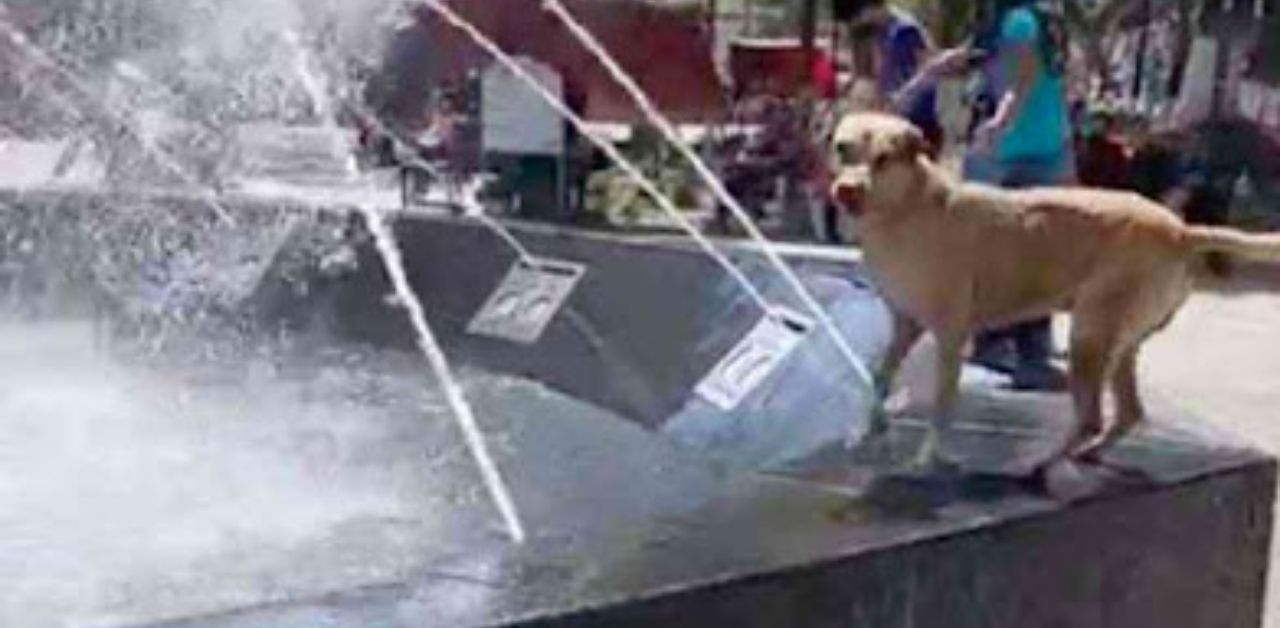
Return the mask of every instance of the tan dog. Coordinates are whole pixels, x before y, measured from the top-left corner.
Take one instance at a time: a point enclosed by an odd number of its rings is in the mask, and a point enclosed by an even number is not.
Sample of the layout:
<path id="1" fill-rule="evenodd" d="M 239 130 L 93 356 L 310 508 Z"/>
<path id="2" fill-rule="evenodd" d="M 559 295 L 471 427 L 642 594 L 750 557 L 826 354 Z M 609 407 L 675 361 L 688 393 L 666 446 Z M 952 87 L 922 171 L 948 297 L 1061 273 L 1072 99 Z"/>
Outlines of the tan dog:
<path id="1" fill-rule="evenodd" d="M 1078 421 L 1077 431 L 1048 462 L 1067 456 L 1093 457 L 1132 430 L 1145 417 L 1136 382 L 1136 363 L 1141 343 L 1169 322 L 1191 291 L 1194 263 L 1198 254 L 1216 251 L 1257 259 L 1280 260 L 1280 236 L 1257 236 L 1226 229 L 1189 227 L 1168 210 L 1137 195 L 1077 188 L 1052 188 L 1012 191 L 959 182 L 925 157 L 923 135 L 907 121 L 883 114 L 857 113 L 844 118 L 833 138 L 838 176 L 831 191 L 838 203 L 857 216 L 864 255 L 895 315 L 894 336 L 878 381 L 883 395 L 911 347 L 926 329 L 935 335 L 938 345 L 938 388 L 933 429 L 921 452 L 921 464 L 936 464 L 939 440 L 954 404 L 966 341 L 977 331 L 1040 317 L 1054 310 L 1067 310 L 1073 315 L 1070 349 L 1071 392 Z M 1117 416 L 1109 428 L 1104 428 L 1101 393 L 1108 382 L 1116 398 Z"/>

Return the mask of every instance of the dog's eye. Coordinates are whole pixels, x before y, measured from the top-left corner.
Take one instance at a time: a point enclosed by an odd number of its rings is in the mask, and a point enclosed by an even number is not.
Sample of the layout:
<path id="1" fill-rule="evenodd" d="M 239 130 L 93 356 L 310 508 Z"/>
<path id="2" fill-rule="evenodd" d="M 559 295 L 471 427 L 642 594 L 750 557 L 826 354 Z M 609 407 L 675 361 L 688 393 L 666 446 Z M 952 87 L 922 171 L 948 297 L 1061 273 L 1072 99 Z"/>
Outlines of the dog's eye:
<path id="1" fill-rule="evenodd" d="M 835 146 L 836 155 L 841 164 L 853 164 L 857 162 L 858 152 L 856 147 L 853 143 L 843 142 Z"/>
<path id="2" fill-rule="evenodd" d="M 889 162 L 889 155 L 881 154 L 874 157 L 871 164 L 873 170 L 878 170 L 884 168 Z"/>

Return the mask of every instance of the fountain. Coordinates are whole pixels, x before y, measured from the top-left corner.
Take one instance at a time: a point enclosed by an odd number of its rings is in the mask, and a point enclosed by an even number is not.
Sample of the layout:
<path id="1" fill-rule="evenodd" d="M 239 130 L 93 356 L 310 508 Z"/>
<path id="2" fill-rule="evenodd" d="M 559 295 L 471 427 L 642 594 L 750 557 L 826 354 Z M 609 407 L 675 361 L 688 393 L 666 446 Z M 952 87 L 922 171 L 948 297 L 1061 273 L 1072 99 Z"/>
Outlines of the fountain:
<path id="1" fill-rule="evenodd" d="M 599 233 L 490 217 L 463 191 L 458 214 L 402 206 L 392 188 L 353 169 L 339 110 L 358 110 L 346 73 L 317 42 L 363 51 L 374 38 L 367 23 L 394 3 L 313 0 L 95 3 L 147 22 L 152 53 L 108 58 L 110 73 L 86 74 L 69 54 L 80 47 L 16 25 L 17 0 L 0 13 L 0 51 L 40 70 L 42 96 L 72 118 L 120 129 L 141 157 L 117 179 L 16 177 L 0 187 L 0 556 L 0 625 L 183 626 L 713 626 L 872 625 L 1023 626 L 1113 618 L 1126 625 L 1248 626 L 1259 615 L 1274 478 L 1271 462 L 1162 408 L 1162 421 L 1123 448 L 1116 462 L 1145 470 L 1145 481 L 1108 473 L 1080 506 L 1014 477 L 1066 427 L 1062 401 L 971 390 L 951 447 L 975 473 L 960 478 L 892 479 L 895 458 L 908 459 L 924 428 L 911 415 L 894 419 L 887 462 L 845 448 L 866 430 L 871 408 L 865 369 L 884 349 L 889 322 L 855 251 L 711 241 L 606 140 L 586 133 L 684 232 L 679 238 Z M 147 112 L 99 96 L 115 75 L 154 96 L 151 106 L 201 120 L 188 142 L 168 139 Z M 521 67 L 450 2 L 426 6 L 519 77 Z M 547 6 L 604 63 L 610 55 L 559 1 Z M 73 33 L 130 32 L 137 24 L 118 22 L 73 25 Z M 549 105 L 585 131 L 584 120 L 524 75 Z M 262 143 L 286 162 L 252 153 Z M 34 150 L 22 166 L 43 169 Z"/>

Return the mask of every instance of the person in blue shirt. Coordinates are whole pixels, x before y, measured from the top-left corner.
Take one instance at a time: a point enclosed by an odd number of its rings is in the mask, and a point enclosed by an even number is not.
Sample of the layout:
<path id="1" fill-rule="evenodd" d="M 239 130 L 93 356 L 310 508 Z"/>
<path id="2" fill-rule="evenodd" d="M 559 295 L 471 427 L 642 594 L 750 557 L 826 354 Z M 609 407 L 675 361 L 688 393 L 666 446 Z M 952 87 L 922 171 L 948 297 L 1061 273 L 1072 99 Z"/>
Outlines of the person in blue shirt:
<path id="1" fill-rule="evenodd" d="M 1069 184 L 1074 178 L 1074 165 L 1064 73 L 1066 50 L 1047 14 L 1030 0 L 1004 0 L 997 14 L 995 41 L 1001 86 L 994 114 L 975 131 L 975 148 L 993 162 L 993 182 L 1009 189 Z M 1026 390 L 1063 390 L 1066 385 L 1066 373 L 1051 363 L 1052 347 L 1051 319 L 1045 318 L 980 335 L 975 347 L 974 362 L 1011 374 L 1015 388 Z M 1010 341 L 1016 347 L 1016 362 L 1011 364 L 1005 357 Z"/>
<path id="2" fill-rule="evenodd" d="M 962 69 L 971 61 L 973 52 L 964 48 L 935 52 L 924 27 L 913 17 L 889 5 L 888 0 L 865 0 L 854 10 L 852 21 L 855 27 L 872 29 L 877 34 L 876 49 L 878 58 L 877 83 L 881 98 L 890 104 L 894 110 L 920 128 L 935 150 L 941 149 L 943 130 L 938 118 L 936 82 L 942 77 Z"/>

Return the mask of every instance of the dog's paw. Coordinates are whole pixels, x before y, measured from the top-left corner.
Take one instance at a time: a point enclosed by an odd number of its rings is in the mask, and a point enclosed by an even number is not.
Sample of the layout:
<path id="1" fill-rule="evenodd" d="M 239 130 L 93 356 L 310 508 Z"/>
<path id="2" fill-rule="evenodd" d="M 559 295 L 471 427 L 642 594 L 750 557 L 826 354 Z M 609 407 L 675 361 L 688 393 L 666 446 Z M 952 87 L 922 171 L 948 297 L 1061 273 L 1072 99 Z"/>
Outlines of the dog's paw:
<path id="1" fill-rule="evenodd" d="M 960 476 L 966 472 L 966 468 L 958 461 L 943 455 L 939 454 L 926 458 L 917 457 L 905 471 L 907 475 L 922 476 L 941 478 L 952 478 Z"/>
<path id="2" fill-rule="evenodd" d="M 1109 460 L 1103 457 L 1100 452 L 1094 452 L 1089 456 L 1075 458 L 1081 465 L 1094 469 L 1109 480 L 1119 484 L 1136 485 L 1150 485 L 1157 482 L 1148 470 L 1136 465 Z"/>
<path id="3" fill-rule="evenodd" d="M 947 455 L 940 445 L 926 443 L 917 453 L 913 459 L 909 468 L 911 472 L 919 474 L 945 476 L 958 475 L 964 472 L 964 466 L 959 460 Z"/>
<path id="4" fill-rule="evenodd" d="M 910 469 L 916 473 L 947 475 L 958 474 L 963 470 L 963 465 L 959 460 L 949 455 L 944 447 L 946 430 L 933 426 L 926 434 L 910 463 Z"/>
<path id="5" fill-rule="evenodd" d="M 911 408 L 912 398 L 909 391 L 905 388 L 899 390 L 895 393 L 888 396 L 878 407 L 878 412 L 882 420 L 886 421 L 891 418 L 905 416 Z"/>
<path id="6" fill-rule="evenodd" d="M 851 429 L 847 435 L 845 441 L 846 448 L 852 449 L 865 442 L 875 439 L 885 438 L 889 432 L 889 416 L 883 404 L 879 403 L 871 408 L 868 418 L 867 427 L 865 431 L 858 429 Z"/>
<path id="7" fill-rule="evenodd" d="M 1096 494 L 1104 488 L 1105 480 L 1091 468 L 1079 464 L 1074 460 L 1067 457 L 1046 463 L 1035 470 L 1032 476 L 1041 491 L 1055 499 L 1067 502 L 1074 502 Z"/>
<path id="8" fill-rule="evenodd" d="M 1101 455 L 1110 442 L 1107 436 L 1100 430 L 1094 430 L 1082 435 L 1083 441 L 1077 446 L 1069 450 L 1066 457 L 1085 463 L 1094 464 L 1101 462 Z"/>
<path id="9" fill-rule="evenodd" d="M 873 428 L 860 438 L 856 435 L 851 434 L 845 445 L 851 456 L 859 463 L 879 467 L 893 465 L 895 458 L 895 448 L 891 433 L 886 427 L 877 430 L 873 423 Z"/>

